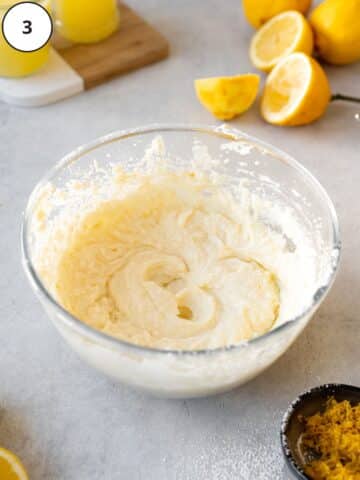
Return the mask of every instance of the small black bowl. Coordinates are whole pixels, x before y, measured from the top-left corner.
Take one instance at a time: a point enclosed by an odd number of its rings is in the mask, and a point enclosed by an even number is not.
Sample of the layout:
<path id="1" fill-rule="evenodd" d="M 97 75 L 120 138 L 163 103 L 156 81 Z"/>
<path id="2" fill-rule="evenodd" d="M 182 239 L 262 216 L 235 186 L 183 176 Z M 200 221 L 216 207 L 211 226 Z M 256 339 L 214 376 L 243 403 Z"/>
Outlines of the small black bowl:
<path id="1" fill-rule="evenodd" d="M 353 405 L 360 403 L 360 389 L 359 387 L 342 384 L 326 384 L 321 386 L 315 387 L 305 392 L 295 399 L 286 412 L 283 418 L 280 431 L 282 450 L 287 464 L 295 479 L 312 480 L 304 472 L 305 461 L 299 449 L 299 439 L 304 430 L 304 425 L 300 417 L 308 417 L 324 410 L 327 401 L 330 397 L 334 397 L 336 401 L 340 402 L 347 399 Z"/>

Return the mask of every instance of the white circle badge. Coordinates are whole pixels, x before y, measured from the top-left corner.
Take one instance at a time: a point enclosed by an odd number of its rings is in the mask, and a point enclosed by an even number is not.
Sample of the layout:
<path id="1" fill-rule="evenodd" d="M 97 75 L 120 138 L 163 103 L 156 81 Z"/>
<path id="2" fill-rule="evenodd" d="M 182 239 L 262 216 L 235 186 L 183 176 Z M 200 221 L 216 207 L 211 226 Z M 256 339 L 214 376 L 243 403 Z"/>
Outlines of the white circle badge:
<path id="1" fill-rule="evenodd" d="M 4 37 L 10 46 L 17 50 L 24 52 L 30 52 L 38 50 L 44 46 L 50 39 L 53 29 L 52 20 L 47 10 L 39 4 L 34 2 L 21 2 L 11 7 L 6 13 L 2 22 L 2 29 Z"/>

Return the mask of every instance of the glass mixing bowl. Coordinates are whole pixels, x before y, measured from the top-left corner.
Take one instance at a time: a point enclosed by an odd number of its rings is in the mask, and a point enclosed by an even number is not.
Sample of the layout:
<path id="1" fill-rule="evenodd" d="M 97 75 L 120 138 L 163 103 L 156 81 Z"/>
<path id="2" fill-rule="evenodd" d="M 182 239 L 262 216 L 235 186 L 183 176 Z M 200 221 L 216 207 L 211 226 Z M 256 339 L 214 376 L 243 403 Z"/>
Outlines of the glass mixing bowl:
<path id="1" fill-rule="evenodd" d="M 114 379 L 155 394 L 167 397 L 194 397 L 218 393 L 234 388 L 257 375 L 270 365 L 286 351 L 304 328 L 326 295 L 334 279 L 339 260 L 340 244 L 337 217 L 333 206 L 326 192 L 313 176 L 290 156 L 274 147 L 234 129 L 180 125 L 156 125 L 148 127 L 116 132 L 96 140 L 89 144 L 78 148 L 64 158 L 47 173 L 31 194 L 24 217 L 22 233 L 23 266 L 32 286 L 48 315 L 67 342 L 86 362 Z M 39 246 L 34 230 L 37 206 L 43 197 L 44 188 L 50 185 L 60 190 L 70 181 L 76 181 L 86 173 L 88 179 L 101 175 L 101 171 L 109 170 L 112 164 L 120 162 L 125 170 L 138 170 L 145 151 L 158 134 L 162 137 L 166 146 L 166 157 L 172 169 L 176 170 L 189 168 L 196 152 L 216 160 L 211 168 L 226 179 L 228 189 L 239 184 L 239 179 L 246 179 L 248 188 L 259 196 L 277 203 L 281 207 L 290 208 L 313 243 L 316 254 L 317 285 L 307 303 L 295 318 L 291 318 L 261 336 L 235 346 L 197 351 L 167 351 L 138 346 L 109 336 L 87 325 L 73 316 L 63 308 L 45 286 L 34 265 L 34 250 Z M 46 212 L 46 222 L 53 220 L 65 206 L 60 204 Z M 78 200 L 76 196 L 67 200 L 76 208 Z M 288 232 L 283 232 L 290 244 L 294 241 Z M 281 225 L 273 225 L 276 229 L 281 231 Z"/>

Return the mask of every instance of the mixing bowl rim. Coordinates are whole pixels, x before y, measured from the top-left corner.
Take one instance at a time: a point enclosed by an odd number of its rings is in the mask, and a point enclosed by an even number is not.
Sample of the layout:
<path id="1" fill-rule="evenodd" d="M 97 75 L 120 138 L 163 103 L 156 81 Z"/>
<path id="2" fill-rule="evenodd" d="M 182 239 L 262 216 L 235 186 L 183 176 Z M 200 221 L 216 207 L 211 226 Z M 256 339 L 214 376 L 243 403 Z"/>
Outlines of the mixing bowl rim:
<path id="1" fill-rule="evenodd" d="M 145 126 L 115 131 L 76 148 L 66 155 L 44 174 L 31 193 L 23 216 L 21 228 L 21 246 L 23 267 L 33 289 L 40 294 L 41 298 L 52 305 L 60 314 L 60 318 L 65 325 L 87 340 L 96 343 L 105 343 L 107 347 L 133 350 L 147 354 L 193 356 L 218 354 L 229 351 L 239 350 L 276 335 L 278 332 L 286 330 L 314 312 L 324 299 L 333 284 L 339 264 L 341 245 L 338 218 L 333 204 L 326 191 L 315 177 L 302 165 L 290 155 L 274 146 L 242 131 L 222 125 L 214 126 L 191 124 L 165 124 L 157 123 Z M 162 349 L 138 345 L 106 334 L 86 324 L 74 316 L 58 303 L 54 297 L 47 289 L 38 275 L 30 259 L 30 251 L 28 243 L 28 226 L 37 192 L 63 169 L 83 156 L 107 144 L 128 138 L 153 133 L 158 135 L 162 132 L 194 132 L 218 136 L 228 140 L 246 142 L 267 154 L 288 165 L 303 175 L 310 183 L 313 188 L 319 192 L 328 208 L 331 219 L 333 232 L 333 245 L 330 255 L 331 261 L 331 268 L 327 280 L 317 288 L 312 297 L 312 301 L 297 315 L 264 334 L 240 343 L 211 349 L 190 350 Z"/>

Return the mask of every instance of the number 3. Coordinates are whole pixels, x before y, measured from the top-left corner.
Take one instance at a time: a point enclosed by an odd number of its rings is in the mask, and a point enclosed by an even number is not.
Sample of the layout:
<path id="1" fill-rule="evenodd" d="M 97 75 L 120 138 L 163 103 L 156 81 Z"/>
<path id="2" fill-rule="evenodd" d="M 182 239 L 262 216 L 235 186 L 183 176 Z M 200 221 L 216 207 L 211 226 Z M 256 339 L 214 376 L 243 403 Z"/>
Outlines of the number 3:
<path id="1" fill-rule="evenodd" d="M 21 32 L 24 34 L 28 34 L 32 33 L 32 22 L 28 20 L 24 20 L 23 22 L 24 26 L 24 30 Z"/>

